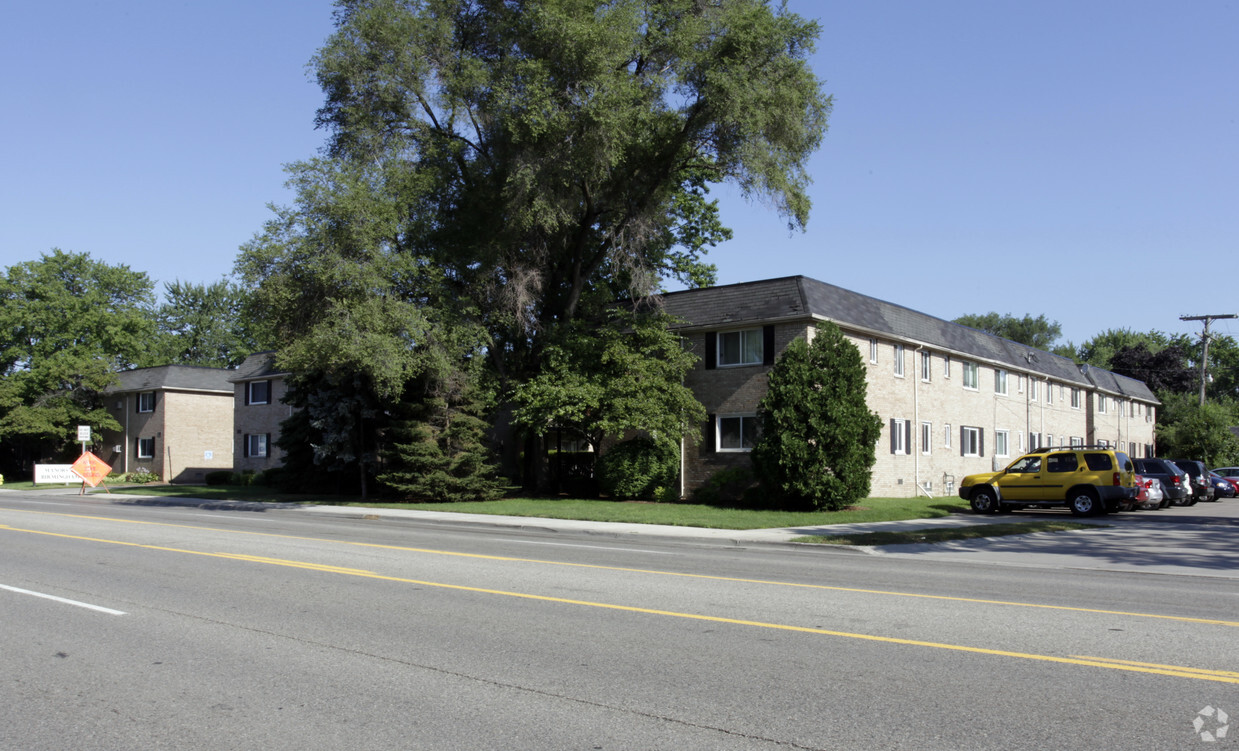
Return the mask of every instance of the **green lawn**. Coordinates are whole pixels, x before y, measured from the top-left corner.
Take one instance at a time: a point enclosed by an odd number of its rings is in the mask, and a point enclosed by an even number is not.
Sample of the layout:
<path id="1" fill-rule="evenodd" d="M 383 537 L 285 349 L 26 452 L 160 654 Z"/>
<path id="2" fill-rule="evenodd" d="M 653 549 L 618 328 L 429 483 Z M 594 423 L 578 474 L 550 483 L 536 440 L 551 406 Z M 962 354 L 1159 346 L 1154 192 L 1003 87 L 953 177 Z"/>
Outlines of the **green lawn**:
<path id="1" fill-rule="evenodd" d="M 558 498 L 512 498 L 489 502 L 435 503 L 395 503 L 378 500 L 363 502 L 350 498 L 282 494 L 263 487 L 216 486 L 179 486 L 133 486 L 113 489 L 113 493 L 125 493 L 220 500 L 309 503 L 531 517 L 656 524 L 740 530 L 942 517 L 966 507 L 954 498 L 918 499 L 875 498 L 865 499 L 848 511 L 810 513 L 746 510 L 682 503 L 654 503 Z"/>

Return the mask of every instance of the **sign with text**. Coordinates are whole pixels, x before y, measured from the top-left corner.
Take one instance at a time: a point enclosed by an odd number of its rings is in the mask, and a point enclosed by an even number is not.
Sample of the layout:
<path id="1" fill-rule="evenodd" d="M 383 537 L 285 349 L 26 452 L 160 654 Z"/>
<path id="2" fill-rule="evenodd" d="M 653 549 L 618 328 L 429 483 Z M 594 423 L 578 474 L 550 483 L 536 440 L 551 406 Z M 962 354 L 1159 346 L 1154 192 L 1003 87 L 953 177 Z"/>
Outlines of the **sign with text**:
<path id="1" fill-rule="evenodd" d="M 85 426 L 77 426 L 78 438 L 78 443 L 89 443 L 91 440 L 91 427 L 87 425 Z"/>
<path id="2" fill-rule="evenodd" d="M 35 464 L 34 469 L 34 484 L 75 484 L 81 481 L 80 477 L 72 472 L 72 465 Z"/>
<path id="3" fill-rule="evenodd" d="M 73 472 L 91 487 L 95 487 L 106 478 L 112 467 L 91 453 L 86 451 L 72 466 Z"/>

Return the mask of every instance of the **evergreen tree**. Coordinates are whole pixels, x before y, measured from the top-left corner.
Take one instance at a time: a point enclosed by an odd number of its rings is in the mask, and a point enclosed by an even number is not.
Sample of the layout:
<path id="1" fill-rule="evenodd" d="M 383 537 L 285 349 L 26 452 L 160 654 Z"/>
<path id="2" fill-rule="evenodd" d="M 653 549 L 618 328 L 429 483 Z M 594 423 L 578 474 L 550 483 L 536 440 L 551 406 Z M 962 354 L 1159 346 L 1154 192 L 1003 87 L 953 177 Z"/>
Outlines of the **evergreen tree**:
<path id="1" fill-rule="evenodd" d="M 838 510 L 868 495 L 871 484 L 871 472 L 876 460 L 876 444 L 881 432 L 881 420 L 867 408 L 865 370 L 858 348 L 846 339 L 833 323 L 819 323 L 811 343 L 798 339 L 790 343 L 769 374 L 769 388 L 758 409 L 761 431 L 751 455 L 755 471 L 765 487 L 790 508 Z"/>

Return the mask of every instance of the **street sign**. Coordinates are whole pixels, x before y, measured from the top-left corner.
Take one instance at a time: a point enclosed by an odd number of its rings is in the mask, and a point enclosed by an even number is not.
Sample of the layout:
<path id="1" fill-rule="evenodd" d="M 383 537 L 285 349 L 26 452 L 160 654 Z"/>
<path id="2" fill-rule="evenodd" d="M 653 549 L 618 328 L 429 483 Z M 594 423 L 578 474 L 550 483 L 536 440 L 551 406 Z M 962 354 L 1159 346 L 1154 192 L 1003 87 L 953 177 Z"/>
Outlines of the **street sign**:
<path id="1" fill-rule="evenodd" d="M 78 443 L 91 443 L 91 427 L 87 425 L 77 426 L 78 436 Z"/>
<path id="2" fill-rule="evenodd" d="M 112 468 L 92 453 L 86 451 L 72 466 L 72 471 L 87 484 L 94 488 L 104 480 Z"/>

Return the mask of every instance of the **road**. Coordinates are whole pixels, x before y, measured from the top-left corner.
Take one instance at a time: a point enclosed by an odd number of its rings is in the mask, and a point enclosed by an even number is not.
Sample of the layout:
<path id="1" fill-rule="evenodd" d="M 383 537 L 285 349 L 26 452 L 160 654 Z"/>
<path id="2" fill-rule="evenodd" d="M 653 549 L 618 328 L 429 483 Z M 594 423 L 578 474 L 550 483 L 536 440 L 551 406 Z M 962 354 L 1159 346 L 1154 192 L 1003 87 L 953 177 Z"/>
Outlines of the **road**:
<path id="1" fill-rule="evenodd" d="M 621 539 L 401 520 L 325 518 L 293 510 L 226 511 L 148 506 L 119 499 L 5 492 L 0 497 L 0 694 L 6 711 L 0 738 L 3 749 L 710 749 L 1195 749 L 1220 727 L 1218 710 L 1239 716 L 1239 584 L 1232 578 L 1082 570 L 861 554 L 851 550 L 631 537 Z M 1204 748 L 1239 747 L 1239 729 Z"/>

